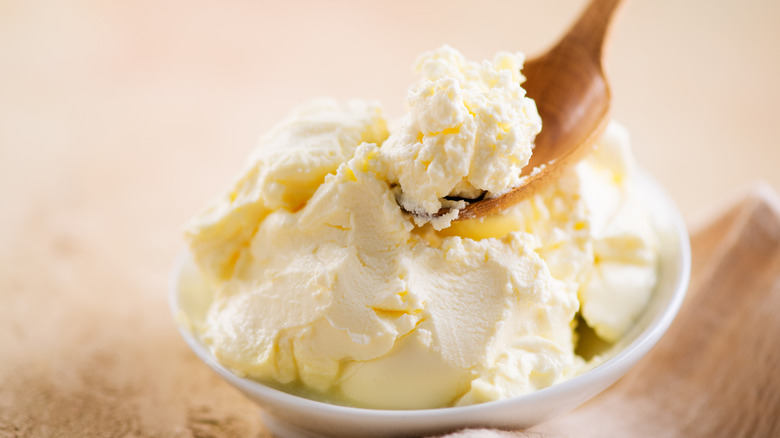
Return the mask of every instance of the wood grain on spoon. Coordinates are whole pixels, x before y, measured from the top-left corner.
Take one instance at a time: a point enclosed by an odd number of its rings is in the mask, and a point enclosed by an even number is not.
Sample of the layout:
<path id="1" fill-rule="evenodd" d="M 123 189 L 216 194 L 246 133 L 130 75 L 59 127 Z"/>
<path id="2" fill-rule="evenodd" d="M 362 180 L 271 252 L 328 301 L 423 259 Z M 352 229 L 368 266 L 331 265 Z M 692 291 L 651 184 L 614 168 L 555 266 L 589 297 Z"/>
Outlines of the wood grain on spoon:
<path id="1" fill-rule="evenodd" d="M 527 80 L 524 84 L 528 96 L 535 100 L 543 125 L 541 132 L 536 138 L 534 151 L 529 163 L 523 169 L 525 183 L 498 197 L 471 202 L 460 212 L 457 220 L 470 219 L 494 214 L 525 199 L 541 186 L 555 179 L 562 169 L 580 159 L 592 146 L 608 122 L 611 100 L 610 89 L 602 68 L 602 52 L 609 25 L 620 0 L 593 0 L 567 34 L 548 52 L 525 63 L 523 73 Z M 532 170 L 541 166 L 541 170 L 531 175 Z"/>

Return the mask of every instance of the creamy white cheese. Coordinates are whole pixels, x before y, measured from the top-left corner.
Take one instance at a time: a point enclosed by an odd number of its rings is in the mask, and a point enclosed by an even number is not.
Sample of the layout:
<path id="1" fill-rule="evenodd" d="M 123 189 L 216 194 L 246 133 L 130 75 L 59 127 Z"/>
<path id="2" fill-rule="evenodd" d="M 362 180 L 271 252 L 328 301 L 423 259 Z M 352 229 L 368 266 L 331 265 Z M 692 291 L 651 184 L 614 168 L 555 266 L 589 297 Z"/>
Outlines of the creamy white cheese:
<path id="1" fill-rule="evenodd" d="M 418 67 L 423 78 L 410 92 L 410 111 L 391 134 L 376 105 L 355 101 L 343 106 L 327 100 L 305 105 L 267 135 L 247 168 L 230 191 L 190 223 L 186 236 L 197 264 L 216 294 L 205 319 L 196 324 L 202 339 L 223 364 L 244 375 L 330 401 L 374 408 L 427 408 L 484 402 L 534 391 L 570 377 L 583 368 L 584 360 L 575 354 L 577 312 L 604 340 L 615 341 L 629 328 L 646 303 L 654 287 L 657 249 L 649 217 L 633 188 L 635 173 L 624 128 L 611 124 L 590 156 L 527 200 L 495 217 L 436 225 L 416 223 L 399 205 L 399 199 L 409 211 L 437 212 L 448 195 L 471 197 L 478 193 L 499 194 L 516 183 L 540 124 L 534 108 L 520 87 L 522 56 L 501 54 L 493 62 L 471 63 L 447 46 L 423 57 Z"/>
<path id="2" fill-rule="evenodd" d="M 541 121 L 533 100 L 529 99 L 520 84 L 525 80 L 521 73 L 524 56 L 520 54 L 498 53 L 492 61 L 475 62 L 467 60 L 456 50 L 446 46 L 438 50 L 423 55 L 415 68 L 422 79 L 410 89 L 407 99 L 408 112 L 381 147 L 382 158 L 387 164 L 389 181 L 400 185 L 399 201 L 404 208 L 422 217 L 436 213 L 442 208 L 442 198 L 449 196 L 476 198 L 486 191 L 488 196 L 499 195 L 518 185 L 522 168 L 527 164 L 532 152 L 534 138 L 541 131 Z"/>

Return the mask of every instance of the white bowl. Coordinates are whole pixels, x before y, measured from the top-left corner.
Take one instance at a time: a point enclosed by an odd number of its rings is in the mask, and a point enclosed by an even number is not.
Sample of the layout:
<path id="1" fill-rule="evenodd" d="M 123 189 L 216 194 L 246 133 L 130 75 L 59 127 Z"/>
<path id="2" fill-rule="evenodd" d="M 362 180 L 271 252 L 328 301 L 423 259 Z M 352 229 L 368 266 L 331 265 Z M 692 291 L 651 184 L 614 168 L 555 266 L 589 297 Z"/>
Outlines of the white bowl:
<path id="1" fill-rule="evenodd" d="M 469 427 L 516 429 L 528 428 L 570 411 L 605 389 L 623 375 L 649 351 L 667 329 L 676 315 L 686 293 L 690 270 L 690 250 L 688 234 L 678 210 L 659 184 L 645 174 L 641 176 L 643 195 L 649 205 L 660 240 L 659 283 L 645 311 L 632 328 L 611 350 L 612 356 L 596 367 L 571 379 L 526 395 L 469 406 L 418 410 L 377 410 L 333 405 L 296 396 L 274 389 L 252 380 L 240 377 L 217 362 L 210 352 L 189 329 L 186 324 L 179 324 L 181 335 L 197 356 L 226 380 L 262 407 L 266 426 L 278 437 L 319 437 L 328 436 L 351 437 L 373 436 L 380 437 L 439 434 Z M 175 317 L 182 321 L 181 314 L 204 313 L 211 299 L 209 293 L 197 287 L 196 272 L 191 265 L 188 254 L 184 253 L 177 261 L 170 284 L 170 305 Z"/>

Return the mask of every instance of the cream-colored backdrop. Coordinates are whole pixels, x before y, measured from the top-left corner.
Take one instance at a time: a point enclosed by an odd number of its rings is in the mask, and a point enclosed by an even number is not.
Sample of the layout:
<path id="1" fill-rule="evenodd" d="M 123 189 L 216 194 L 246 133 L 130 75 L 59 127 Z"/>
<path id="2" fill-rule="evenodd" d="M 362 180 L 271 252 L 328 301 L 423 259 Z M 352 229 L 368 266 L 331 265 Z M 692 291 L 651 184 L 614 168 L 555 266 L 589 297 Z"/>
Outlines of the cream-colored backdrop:
<path id="1" fill-rule="evenodd" d="M 401 114 L 406 89 L 413 79 L 410 67 L 418 53 L 448 43 L 472 58 L 490 57 L 497 49 L 538 53 L 562 32 L 584 2 L 580 0 L 524 1 L 263 2 L 259 1 L 28 1 L 5 1 L 0 4 L 0 145 L 3 156 L 3 182 L 21 183 L 25 178 L 50 169 L 39 161 L 55 162 L 75 154 L 86 160 L 79 166 L 113 166 L 128 159 L 151 172 L 161 185 L 182 177 L 191 185 L 192 206 L 218 189 L 239 165 L 259 134 L 297 103 L 316 95 L 381 99 L 391 119 Z M 608 50 L 607 69 L 614 87 L 614 115 L 631 129 L 639 161 L 666 185 L 687 217 L 714 203 L 733 187 L 763 179 L 780 188 L 776 134 L 780 120 L 780 3 L 772 0 L 633 1 L 625 5 Z"/>
<path id="2" fill-rule="evenodd" d="M 137 431 L 152 430 L 169 436 L 184 420 L 182 394 L 214 417 L 233 418 L 254 408 L 222 385 L 189 354 L 175 333 L 164 299 L 167 271 L 181 243 L 180 224 L 227 184 L 242 164 L 258 135 L 297 103 L 314 96 L 360 97 L 381 99 L 391 119 L 401 114 L 406 89 L 413 79 L 410 67 L 418 54 L 447 42 L 472 58 L 490 57 L 497 49 L 537 53 L 554 41 L 583 6 L 585 0 L 517 1 L 268 2 L 244 0 L 0 0 L 0 356 L 0 434 L 8 424 L 46 414 L 46 425 L 72 431 L 75 423 L 100 429 L 121 416 Z M 780 4 L 777 0 L 627 0 L 609 46 L 607 65 L 615 97 L 614 116 L 631 129 L 639 162 L 666 186 L 690 222 L 737 188 L 763 179 L 780 190 L 777 132 L 780 125 Z"/>

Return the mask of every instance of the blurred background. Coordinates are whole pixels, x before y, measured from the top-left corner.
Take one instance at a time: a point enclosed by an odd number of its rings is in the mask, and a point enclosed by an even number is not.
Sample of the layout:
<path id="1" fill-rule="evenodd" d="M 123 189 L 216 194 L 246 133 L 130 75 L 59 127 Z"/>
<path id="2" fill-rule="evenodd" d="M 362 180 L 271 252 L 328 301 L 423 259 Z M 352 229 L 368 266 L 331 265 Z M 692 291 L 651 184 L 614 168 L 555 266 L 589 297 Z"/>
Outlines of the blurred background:
<path id="1" fill-rule="evenodd" d="M 106 1 L 86 0 L 5 0 L 0 3 L 0 147 L 3 185 L 46 185 L 41 179 L 83 180 L 82 184 L 122 185 L 121 190 L 137 191 L 141 178 L 154 179 L 160 191 L 143 194 L 167 202 L 182 198 L 188 213 L 221 188 L 241 164 L 259 135 L 298 103 L 315 96 L 380 99 L 391 121 L 402 114 L 406 89 L 415 80 L 410 67 L 420 53 L 448 43 L 472 59 L 490 58 L 498 50 L 520 51 L 533 56 L 555 41 L 583 7 L 585 0 L 527 1 L 418 1 L 362 2 L 358 1 L 298 2 L 167 0 Z M 626 1 L 608 46 L 606 68 L 614 88 L 614 117 L 630 128 L 639 161 L 666 186 L 688 217 L 710 206 L 735 187 L 763 179 L 780 188 L 776 134 L 780 119 L 780 2 L 773 0 L 666 0 L 644 1 Z"/>
<path id="2" fill-rule="evenodd" d="M 243 165 L 258 136 L 283 117 L 291 107 L 315 96 L 380 99 L 390 121 L 402 115 L 407 87 L 415 80 L 410 68 L 419 54 L 447 43 L 473 59 L 491 58 L 498 50 L 521 51 L 530 56 L 553 44 L 583 8 L 586 0 L 443 1 L 297 1 L 274 2 L 242 0 L 0 0 L 0 301 L 0 435 L 5 420 L 47 413 L 47 423 L 62 429 L 91 423 L 97 429 L 125 413 L 127 430 L 157 430 L 168 436 L 186 416 L 180 403 L 200 404 L 214 416 L 256 411 L 244 399 L 224 387 L 192 357 L 176 334 L 164 298 L 167 273 L 181 244 L 182 223 L 220 192 Z M 763 181 L 780 190 L 778 129 L 780 125 L 780 8 L 778 0 L 626 0 L 607 48 L 606 69 L 613 86 L 614 116 L 631 130 L 637 160 L 666 187 L 692 225 L 755 182 Z"/>

